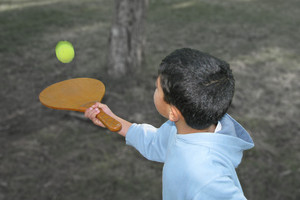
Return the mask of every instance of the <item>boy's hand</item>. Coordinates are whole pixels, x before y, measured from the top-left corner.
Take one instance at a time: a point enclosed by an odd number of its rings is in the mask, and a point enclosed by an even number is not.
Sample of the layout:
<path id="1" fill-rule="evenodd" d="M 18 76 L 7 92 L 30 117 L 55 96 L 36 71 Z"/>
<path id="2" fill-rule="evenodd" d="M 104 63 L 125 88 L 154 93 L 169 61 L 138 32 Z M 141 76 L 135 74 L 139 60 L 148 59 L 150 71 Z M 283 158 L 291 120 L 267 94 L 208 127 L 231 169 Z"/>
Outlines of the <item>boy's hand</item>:
<path id="1" fill-rule="evenodd" d="M 85 113 L 85 117 L 86 117 L 93 121 L 94 124 L 103 127 L 105 127 L 102 122 L 98 119 L 96 117 L 100 112 L 100 108 L 107 114 L 116 119 L 117 117 L 118 116 L 114 115 L 107 105 L 96 102 L 94 105 L 87 109 L 86 109 Z"/>
<path id="2" fill-rule="evenodd" d="M 86 117 L 92 120 L 94 124 L 102 127 L 105 128 L 105 127 L 102 122 L 98 119 L 96 118 L 97 114 L 98 114 L 101 112 L 99 108 L 101 108 L 103 111 L 104 112 L 112 117 L 118 121 L 122 124 L 122 128 L 118 133 L 123 136 L 125 137 L 127 133 L 127 132 L 132 124 L 132 123 L 125 120 L 117 116 L 111 111 L 107 105 L 96 102 L 98 103 L 96 103 L 85 111 L 85 117 Z"/>

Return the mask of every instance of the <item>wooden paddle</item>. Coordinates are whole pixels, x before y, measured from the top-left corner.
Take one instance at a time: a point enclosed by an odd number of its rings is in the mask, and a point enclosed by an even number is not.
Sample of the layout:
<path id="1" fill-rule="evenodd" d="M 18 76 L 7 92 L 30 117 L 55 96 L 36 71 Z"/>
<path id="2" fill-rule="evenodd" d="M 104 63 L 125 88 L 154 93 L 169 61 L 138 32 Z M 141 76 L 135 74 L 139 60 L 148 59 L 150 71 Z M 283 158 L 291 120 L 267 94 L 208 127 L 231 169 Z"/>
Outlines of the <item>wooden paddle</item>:
<path id="1" fill-rule="evenodd" d="M 76 111 L 83 112 L 90 107 L 96 103 L 101 101 L 105 93 L 105 88 L 104 84 L 100 81 L 95 79 L 89 78 L 76 78 L 59 82 L 49 86 L 42 91 L 39 96 L 40 102 L 47 107 L 55 109 Z M 120 130 L 122 126 L 121 123 L 116 120 L 108 115 L 100 109 L 100 113 L 96 117 L 111 131 L 116 132 Z"/>

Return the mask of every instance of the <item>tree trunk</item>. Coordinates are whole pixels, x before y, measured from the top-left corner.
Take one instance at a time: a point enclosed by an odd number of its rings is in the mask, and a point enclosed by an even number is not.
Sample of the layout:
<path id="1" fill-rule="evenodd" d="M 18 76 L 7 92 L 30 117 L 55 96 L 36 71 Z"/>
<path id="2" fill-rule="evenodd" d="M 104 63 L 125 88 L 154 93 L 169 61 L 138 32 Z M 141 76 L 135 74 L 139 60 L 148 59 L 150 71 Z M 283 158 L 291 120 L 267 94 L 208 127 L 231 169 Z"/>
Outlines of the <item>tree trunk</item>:
<path id="1" fill-rule="evenodd" d="M 146 11 L 148 4 L 148 0 L 115 0 L 115 14 L 114 19 L 111 30 L 109 40 L 109 50 L 107 60 L 108 74 L 113 78 L 119 78 L 123 76 L 128 75 L 134 74 L 139 71 L 143 60 L 144 54 L 143 50 L 145 42 L 144 31 L 145 21 L 146 15 Z"/>

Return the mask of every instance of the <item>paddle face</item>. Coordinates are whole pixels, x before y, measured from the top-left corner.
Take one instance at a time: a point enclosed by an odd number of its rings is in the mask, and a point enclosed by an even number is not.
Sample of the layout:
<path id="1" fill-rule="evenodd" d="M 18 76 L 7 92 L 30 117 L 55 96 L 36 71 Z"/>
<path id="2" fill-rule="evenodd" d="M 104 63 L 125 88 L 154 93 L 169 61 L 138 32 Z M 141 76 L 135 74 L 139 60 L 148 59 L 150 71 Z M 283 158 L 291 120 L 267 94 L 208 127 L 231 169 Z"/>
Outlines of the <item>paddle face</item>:
<path id="1" fill-rule="evenodd" d="M 100 102 L 105 94 L 105 88 L 104 84 L 100 81 L 95 79 L 87 78 L 74 78 L 76 79 L 71 79 L 59 82 L 52 85 L 46 88 L 40 93 L 39 98 L 42 104 L 46 106 L 54 109 L 69 110 L 84 112 L 86 108 L 88 108 L 96 102 Z"/>
<path id="2" fill-rule="evenodd" d="M 87 78 L 76 78 L 59 82 L 49 86 L 42 91 L 39 96 L 40 102 L 47 107 L 55 109 L 65 110 L 69 110 L 83 112 L 88 108 L 96 103 L 101 101 L 105 93 L 105 88 L 104 84 L 100 81 L 95 79 Z M 122 127 L 120 123 L 105 113 L 101 112 L 96 116 L 109 130 L 114 131 L 119 131 Z"/>

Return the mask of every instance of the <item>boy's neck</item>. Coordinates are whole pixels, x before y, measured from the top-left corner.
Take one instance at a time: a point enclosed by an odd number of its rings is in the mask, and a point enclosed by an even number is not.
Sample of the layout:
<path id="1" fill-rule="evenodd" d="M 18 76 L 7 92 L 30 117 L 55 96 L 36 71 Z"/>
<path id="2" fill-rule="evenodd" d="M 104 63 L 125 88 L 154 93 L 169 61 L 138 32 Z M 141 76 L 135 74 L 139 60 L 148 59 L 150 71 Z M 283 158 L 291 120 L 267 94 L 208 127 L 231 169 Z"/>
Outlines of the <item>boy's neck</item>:
<path id="1" fill-rule="evenodd" d="M 187 125 L 184 121 L 180 120 L 176 122 L 175 121 L 175 126 L 176 124 L 178 134 L 185 134 L 198 133 L 202 133 L 207 132 L 214 133 L 215 129 L 216 129 L 216 125 L 214 124 L 205 129 L 200 129 L 202 130 L 197 129 L 194 129 Z"/>

